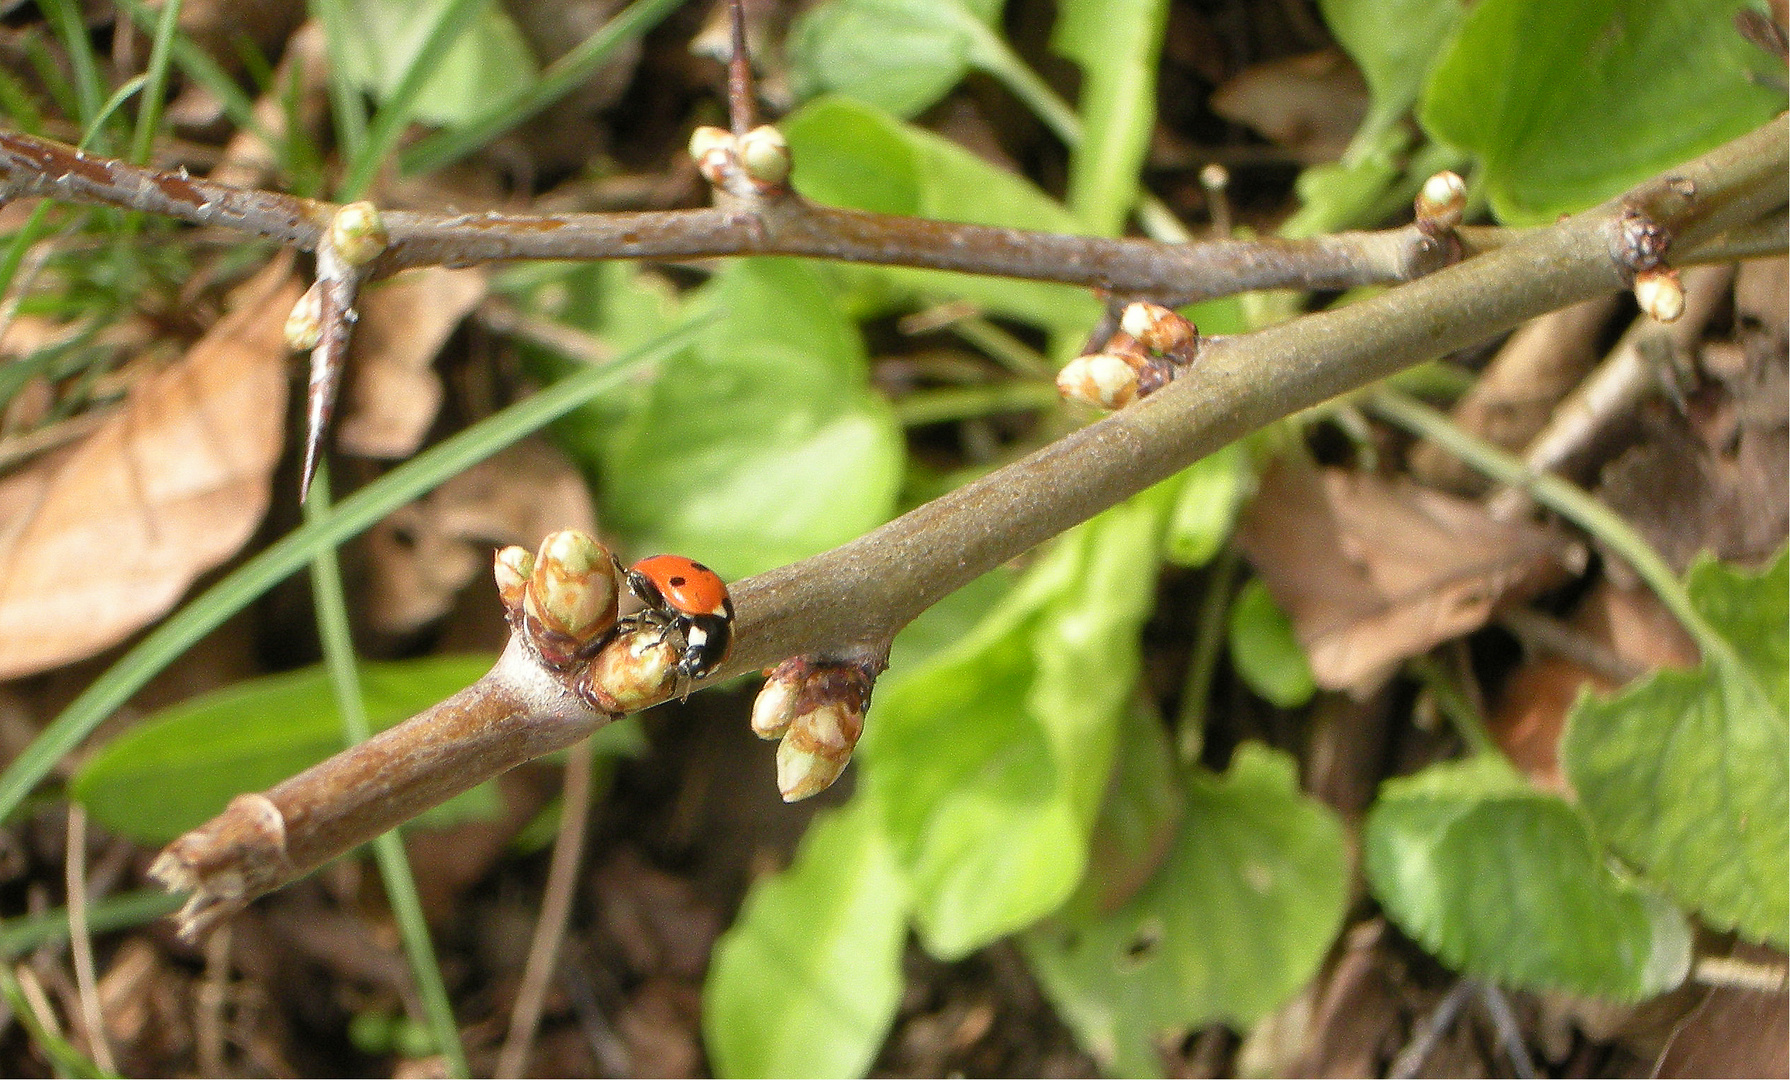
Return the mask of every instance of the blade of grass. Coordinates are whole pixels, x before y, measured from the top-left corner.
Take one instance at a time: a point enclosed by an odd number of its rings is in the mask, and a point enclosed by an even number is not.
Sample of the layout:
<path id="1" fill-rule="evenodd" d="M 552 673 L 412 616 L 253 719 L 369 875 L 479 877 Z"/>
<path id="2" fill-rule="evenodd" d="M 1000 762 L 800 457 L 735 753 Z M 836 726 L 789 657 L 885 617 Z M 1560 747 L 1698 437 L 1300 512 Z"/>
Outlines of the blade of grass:
<path id="1" fill-rule="evenodd" d="M 345 63 L 331 62 L 328 66 L 328 84 L 332 118 L 339 154 L 348 161 L 358 158 L 366 141 L 366 114 L 359 88 L 352 81 Z M 329 45 L 327 52 L 332 57 L 343 56 L 351 33 L 338 0 L 309 0 L 308 7 L 311 15 L 323 24 L 325 36 Z"/>
<path id="2" fill-rule="evenodd" d="M 573 49 L 551 64 L 532 87 L 503 101 L 472 123 L 430 135 L 399 155 L 400 170 L 407 175 L 443 167 L 488 143 L 491 139 L 539 113 L 586 80 L 622 44 L 649 31 L 685 0 L 636 0 Z"/>
<path id="3" fill-rule="evenodd" d="M 150 56 L 145 74 L 147 81 L 130 147 L 128 160 L 136 164 L 147 164 L 159 128 L 173 40 L 181 7 L 181 0 L 164 0 L 153 38 Z"/>
<path id="4" fill-rule="evenodd" d="M 89 686 L 0 775 L 0 823 L 12 816 L 39 782 L 110 714 L 182 652 L 277 583 L 306 565 L 317 553 L 363 531 L 397 507 L 617 385 L 638 368 L 663 358 L 688 344 L 707 319 L 694 321 L 611 363 L 582 370 L 428 450 L 345 499 L 317 521 L 306 523 L 244 564 L 166 620 Z"/>
<path id="5" fill-rule="evenodd" d="M 31 1040 L 47 1057 L 58 1075 L 88 1078 L 114 1077 L 118 1074 L 103 1072 L 66 1040 L 46 1027 L 28 999 L 10 963 L 0 963 L 0 991 L 15 1016 L 24 1027 Z"/>
<path id="6" fill-rule="evenodd" d="M 193 43 L 187 35 L 176 28 L 171 41 L 172 57 L 185 77 L 200 85 L 217 99 L 226 114 L 237 128 L 246 128 L 268 143 L 268 134 L 255 118 L 253 101 L 227 72 Z M 159 31 L 159 16 L 145 7 L 140 0 L 113 0 L 118 8 L 124 12 L 137 27 L 149 34 Z"/>
<path id="7" fill-rule="evenodd" d="M 342 202 L 351 201 L 364 193 L 411 118 L 416 98 L 448 52 L 490 0 L 448 0 L 430 29 L 422 45 L 412 57 L 396 87 L 381 101 L 364 143 L 352 157 L 346 176 L 338 193 Z"/>
<path id="8" fill-rule="evenodd" d="M 449 1077 L 469 1077 L 469 1068 L 406 853 L 396 829 L 379 836 L 373 843 L 375 857 L 437 1049 L 443 1054 Z M 365 741 L 371 734 L 354 652 L 336 550 L 333 546 L 322 549 L 310 563 L 316 623 L 341 722 L 346 746 Z M 331 500 L 327 462 L 316 473 L 304 509 L 307 523 L 325 520 Z"/>
<path id="9" fill-rule="evenodd" d="M 1727 641 L 1697 612 L 1680 580 L 1649 542 L 1620 516 L 1577 485 L 1552 474 L 1534 473 L 1518 458 L 1462 430 L 1441 413 L 1400 392 L 1382 387 L 1366 398 L 1371 410 L 1405 430 L 1430 439 L 1471 467 L 1502 484 L 1523 489 L 1535 499 L 1595 537 L 1629 564 L 1691 635 L 1706 658 L 1739 663 Z"/>
<path id="10" fill-rule="evenodd" d="M 122 106 L 129 98 L 137 93 L 146 84 L 147 75 L 137 75 L 124 83 L 109 97 L 93 120 L 86 125 L 78 146 L 82 149 L 93 147 L 104 125 Z"/>
<path id="11" fill-rule="evenodd" d="M 94 52 L 79 5 L 75 0 L 40 0 L 40 7 L 48 17 L 68 57 L 73 74 L 79 121 L 85 131 L 99 115 L 101 102 L 105 94 L 105 84 L 99 74 Z"/>
<path id="12" fill-rule="evenodd" d="M 98 934 L 144 924 L 178 909 L 185 897 L 155 889 L 144 889 L 100 899 L 88 904 L 87 919 L 89 933 Z M 66 940 L 70 931 L 67 908 L 53 908 L 34 915 L 7 921 L 0 925 L 0 958 L 15 957 L 44 945 Z"/>

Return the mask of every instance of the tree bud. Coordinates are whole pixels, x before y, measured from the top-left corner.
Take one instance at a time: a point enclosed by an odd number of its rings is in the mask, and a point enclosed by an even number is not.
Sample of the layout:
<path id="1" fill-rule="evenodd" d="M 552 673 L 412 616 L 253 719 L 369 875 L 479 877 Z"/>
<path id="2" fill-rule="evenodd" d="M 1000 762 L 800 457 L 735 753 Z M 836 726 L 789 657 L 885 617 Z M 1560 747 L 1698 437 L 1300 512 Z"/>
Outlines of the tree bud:
<path id="1" fill-rule="evenodd" d="M 1084 402 L 1108 410 L 1118 409 L 1138 397 L 1138 372 L 1125 357 L 1107 352 L 1076 357 L 1060 370 L 1056 381 L 1059 392 L 1064 398 Z"/>
<path id="2" fill-rule="evenodd" d="M 1452 230 L 1463 221 L 1467 195 L 1465 182 L 1457 173 L 1445 170 L 1434 174 L 1426 180 L 1415 202 L 1416 225 L 1427 235 L 1435 236 Z"/>
<path id="3" fill-rule="evenodd" d="M 764 125 L 753 129 L 740 138 L 737 148 L 740 160 L 748 176 L 758 183 L 766 185 L 781 185 L 790 173 L 792 159 L 787 141 L 779 129 L 771 125 Z"/>
<path id="4" fill-rule="evenodd" d="M 800 801 L 825 790 L 839 777 L 850 760 L 863 728 L 863 711 L 844 700 L 832 700 L 794 718 L 784 734 L 776 755 L 779 791 L 786 802 Z"/>
<path id="5" fill-rule="evenodd" d="M 299 352 L 307 352 L 315 348 L 322 336 L 323 282 L 314 282 L 294 305 L 284 325 L 284 337 L 289 348 Z"/>
<path id="6" fill-rule="evenodd" d="M 331 220 L 329 230 L 330 240 L 337 252 L 348 265 L 358 267 L 368 264 L 385 250 L 390 241 L 378 208 L 370 202 L 361 201 L 343 205 Z"/>
<path id="7" fill-rule="evenodd" d="M 1659 323 L 1670 323 L 1676 321 L 1683 313 L 1685 305 L 1684 291 L 1677 272 L 1670 267 L 1661 267 L 1642 271 L 1635 276 L 1634 293 L 1639 307 Z"/>

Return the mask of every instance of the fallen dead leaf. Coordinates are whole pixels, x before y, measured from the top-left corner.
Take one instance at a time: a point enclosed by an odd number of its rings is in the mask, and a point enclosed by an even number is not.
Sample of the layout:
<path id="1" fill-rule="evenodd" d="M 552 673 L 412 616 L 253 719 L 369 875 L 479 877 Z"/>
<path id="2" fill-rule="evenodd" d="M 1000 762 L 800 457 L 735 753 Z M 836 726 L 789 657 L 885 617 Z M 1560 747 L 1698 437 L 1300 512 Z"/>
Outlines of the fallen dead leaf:
<path id="1" fill-rule="evenodd" d="M 283 324 L 301 289 L 290 273 L 290 257 L 282 254 L 239 291 L 239 302 L 173 365 L 133 387 L 127 404 L 78 446 L 39 461 L 0 482 L 0 680 L 41 671 L 108 648 L 168 610 L 198 575 L 233 554 L 252 534 L 268 504 L 271 472 L 281 450 L 287 388 Z"/>
<path id="2" fill-rule="evenodd" d="M 1239 543 L 1278 604 L 1289 614 L 1319 686 L 1365 696 L 1388 677 L 1401 661 L 1482 626 L 1500 604 L 1531 595 L 1557 581 L 1573 559 L 1574 545 L 1556 531 L 1529 524 L 1494 522 L 1479 505 L 1409 484 L 1338 469 L 1318 469 L 1283 461 L 1268 473 L 1239 530 Z"/>
<path id="3" fill-rule="evenodd" d="M 1339 159 L 1367 111 L 1370 100 L 1364 78 L 1341 50 L 1332 48 L 1293 57 L 1286 57 L 1253 65 L 1217 88 L 1209 102 L 1214 111 L 1229 121 L 1249 126 L 1308 164 Z"/>
<path id="4" fill-rule="evenodd" d="M 415 454 L 438 412 L 443 388 L 433 369 L 434 358 L 460 321 L 485 296 L 486 280 L 482 270 L 432 267 L 404 273 L 363 293 L 358 304 L 360 318 L 355 327 L 343 417 L 337 432 L 337 447 L 347 453 L 376 458 L 402 458 Z"/>
<path id="5" fill-rule="evenodd" d="M 532 550 L 549 531 L 570 528 L 595 533 L 594 512 L 588 488 L 577 471 L 556 449 L 529 439 L 453 477 L 428 496 L 399 509 L 369 531 L 367 542 L 373 578 L 367 614 L 372 627 L 386 633 L 407 633 L 443 615 L 451 608 L 455 594 L 477 575 L 489 575 L 493 548 L 516 543 Z"/>

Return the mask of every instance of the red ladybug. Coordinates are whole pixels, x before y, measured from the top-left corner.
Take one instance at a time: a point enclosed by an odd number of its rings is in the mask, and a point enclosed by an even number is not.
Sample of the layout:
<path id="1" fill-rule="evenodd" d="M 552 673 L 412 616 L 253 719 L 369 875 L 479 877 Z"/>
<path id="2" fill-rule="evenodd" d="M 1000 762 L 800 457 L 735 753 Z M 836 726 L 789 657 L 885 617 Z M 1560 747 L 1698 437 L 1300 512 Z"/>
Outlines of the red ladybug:
<path id="1" fill-rule="evenodd" d="M 666 628 L 677 627 L 685 642 L 676 669 L 681 677 L 700 680 L 723 661 L 729 648 L 734 610 L 724 581 L 708 567 L 683 556 L 664 554 L 642 559 L 624 573 L 630 591 L 646 606 L 642 615 Z"/>

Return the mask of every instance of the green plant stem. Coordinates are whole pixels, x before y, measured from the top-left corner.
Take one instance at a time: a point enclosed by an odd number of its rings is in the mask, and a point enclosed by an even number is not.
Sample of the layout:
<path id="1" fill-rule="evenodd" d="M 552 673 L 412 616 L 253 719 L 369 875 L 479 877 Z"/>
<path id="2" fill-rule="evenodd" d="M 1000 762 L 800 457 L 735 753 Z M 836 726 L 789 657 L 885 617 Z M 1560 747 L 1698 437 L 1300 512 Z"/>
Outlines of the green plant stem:
<path id="1" fill-rule="evenodd" d="M 1080 147 L 1084 131 L 1079 115 L 994 32 L 976 20 L 970 20 L 980 31 L 972 51 L 973 63 L 1000 82 L 1036 115 L 1069 149 Z M 1188 243 L 1192 237 L 1180 220 L 1162 201 L 1139 185 L 1136 211 L 1140 224 L 1151 238 L 1168 243 Z"/>
<path id="2" fill-rule="evenodd" d="M 895 400 L 892 404 L 898 423 L 906 427 L 974 418 L 999 413 L 1019 412 L 1055 408 L 1061 399 L 1053 383 L 1033 381 L 1008 381 L 994 384 L 919 391 Z"/>
<path id="3" fill-rule="evenodd" d="M 157 889 L 145 889 L 104 898 L 88 904 L 87 921 L 89 933 L 98 934 L 144 924 L 178 909 L 184 897 Z M 55 908 L 36 914 L 6 921 L 0 928 L 0 958 L 14 957 L 46 944 L 68 940 L 69 920 L 66 908 Z"/>
<path id="4" fill-rule="evenodd" d="M 552 63 L 532 87 L 513 95 L 468 124 L 431 135 L 399 155 L 399 168 L 403 173 L 414 174 L 442 167 L 489 143 L 495 137 L 539 113 L 587 80 L 623 43 L 647 32 L 682 4 L 684 0 L 636 0 L 573 49 Z"/>
<path id="5" fill-rule="evenodd" d="M 1176 725 L 1177 746 L 1181 764 L 1186 767 L 1197 763 L 1202 755 L 1209 697 L 1228 623 L 1227 615 L 1234 595 L 1240 557 L 1235 544 L 1226 544 L 1212 563 L 1206 590 L 1202 597 L 1195 638 L 1180 696 Z"/>
<path id="6" fill-rule="evenodd" d="M 46 1028 L 40 1020 L 25 994 L 10 963 L 0 963 L 0 993 L 33 1042 L 49 1060 L 58 1075 L 81 1077 L 111 1077 L 117 1075 L 102 1071 L 65 1039 Z"/>
<path id="7" fill-rule="evenodd" d="M 75 0 L 41 0 L 41 8 L 53 24 L 67 54 L 72 68 L 80 121 L 84 130 L 98 118 L 105 89 L 100 76 L 80 6 Z"/>
<path id="8" fill-rule="evenodd" d="M 392 908 L 435 1044 L 444 1056 L 449 1076 L 468 1077 L 470 1072 L 414 880 L 398 829 L 379 836 L 372 845 L 387 897 Z M 345 744 L 351 746 L 367 740 L 371 733 L 357 667 L 335 547 L 325 547 L 310 562 L 316 623 L 341 722 Z M 304 507 L 307 523 L 325 520 L 331 500 L 327 462 L 320 464 Z"/>
<path id="9" fill-rule="evenodd" d="M 274 142 L 254 114 L 254 103 L 237 85 L 235 80 L 176 27 L 170 45 L 173 59 L 187 78 L 202 86 L 216 98 L 226 114 L 238 129 L 247 129 L 270 145 Z M 140 29 L 153 34 L 159 31 L 161 16 L 147 9 L 140 0 L 114 0 L 115 5 Z"/>
<path id="10" fill-rule="evenodd" d="M 1488 733 L 1483 718 L 1442 665 L 1429 656 L 1418 656 L 1407 660 L 1407 670 L 1419 680 L 1430 693 L 1435 703 L 1474 754 L 1497 753 L 1496 745 Z"/>
<path id="11" fill-rule="evenodd" d="M 1598 540 L 1629 564 L 1692 636 L 1706 658 L 1737 663 L 1727 642 L 1696 610 L 1679 579 L 1647 540 L 1622 518 L 1577 485 L 1555 475 L 1532 473 L 1520 459 L 1463 431 L 1441 413 L 1400 392 L 1382 387 L 1369 395 L 1366 402 L 1374 412 L 1410 432 L 1428 438 L 1476 470 L 1501 483 L 1524 490 L 1539 503 L 1560 514 Z"/>
<path id="12" fill-rule="evenodd" d="M 363 143 L 351 157 L 348 171 L 338 193 L 342 202 L 359 198 L 368 188 L 412 116 L 416 99 L 449 51 L 490 0 L 449 0 L 431 27 L 422 45 L 411 59 L 397 85 L 381 102 Z"/>
<path id="13" fill-rule="evenodd" d="M 128 157 L 133 164 L 147 164 L 160 123 L 173 41 L 182 4 L 180 0 L 164 0 L 160 13 L 145 74 L 146 82 Z"/>
<path id="14" fill-rule="evenodd" d="M 104 719 L 190 646 L 283 579 L 306 565 L 317 553 L 363 531 L 402 504 L 621 383 L 637 368 L 663 358 L 686 345 L 706 321 L 694 322 L 613 362 L 580 371 L 428 450 L 342 501 L 315 521 L 308 522 L 244 564 L 165 621 L 89 686 L 0 775 L 0 822 L 11 817 L 38 783 Z"/>
<path id="15" fill-rule="evenodd" d="M 367 118 L 359 89 L 351 80 L 345 64 L 332 62 L 328 66 L 328 90 L 338 152 L 344 160 L 357 161 L 361 157 L 367 138 Z M 351 32 L 343 17 L 342 5 L 336 0 L 309 0 L 308 9 L 312 17 L 321 21 L 330 56 L 342 56 Z"/>
<path id="16" fill-rule="evenodd" d="M 982 316 L 970 316 L 951 323 L 949 329 L 955 334 L 1014 372 L 1023 376 L 1053 378 L 1057 367 L 1036 350 L 999 325 Z"/>

